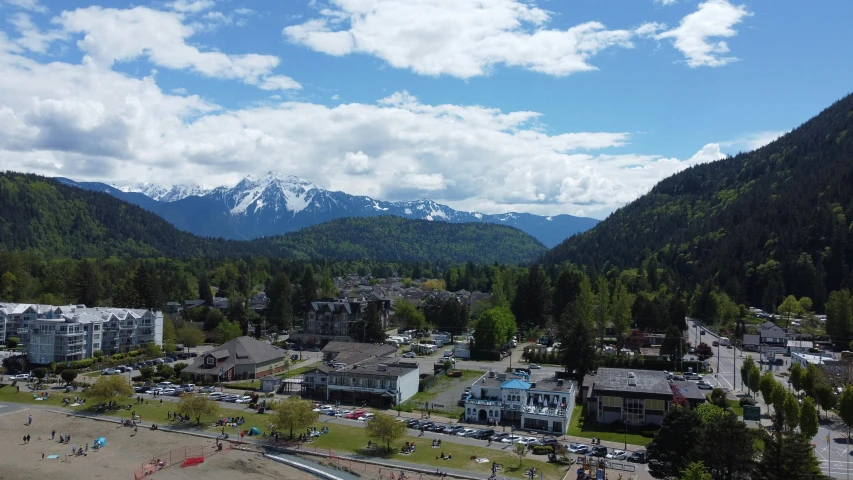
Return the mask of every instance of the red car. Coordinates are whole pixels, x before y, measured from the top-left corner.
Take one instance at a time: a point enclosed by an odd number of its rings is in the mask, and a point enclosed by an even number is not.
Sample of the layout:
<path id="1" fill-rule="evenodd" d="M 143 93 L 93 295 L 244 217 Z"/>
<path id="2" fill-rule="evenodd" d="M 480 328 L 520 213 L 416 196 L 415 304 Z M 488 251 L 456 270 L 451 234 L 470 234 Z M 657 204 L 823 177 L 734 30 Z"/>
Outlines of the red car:
<path id="1" fill-rule="evenodd" d="M 357 410 L 352 413 L 346 415 L 346 418 L 351 419 L 357 419 L 365 415 L 366 411 L 364 410 Z"/>
<path id="2" fill-rule="evenodd" d="M 719 346 L 719 342 L 718 341 L 714 341 L 712 344 L 712 346 L 716 347 Z"/>
<path id="3" fill-rule="evenodd" d="M 462 371 L 460 370 L 455 370 L 457 371 L 452 371 L 447 373 L 447 376 L 452 377 L 462 377 Z"/>

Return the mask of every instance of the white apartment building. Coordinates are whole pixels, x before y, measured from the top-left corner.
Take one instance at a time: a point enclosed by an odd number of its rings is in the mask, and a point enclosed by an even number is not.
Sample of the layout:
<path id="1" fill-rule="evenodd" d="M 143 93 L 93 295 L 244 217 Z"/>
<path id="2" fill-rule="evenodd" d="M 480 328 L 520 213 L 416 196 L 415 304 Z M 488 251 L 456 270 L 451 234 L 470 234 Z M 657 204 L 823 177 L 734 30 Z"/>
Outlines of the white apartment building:
<path id="1" fill-rule="evenodd" d="M 162 346 L 163 330 L 163 312 L 140 309 L 127 309 L 98 307 L 88 308 L 82 305 L 54 306 L 27 304 L 0 304 L 0 325 L 4 326 L 0 331 L 2 340 L 17 336 L 25 347 L 30 361 L 37 364 L 58 363 L 89 358 L 95 350 L 100 350 L 109 355 L 129 350 L 136 346 L 151 343 Z"/>

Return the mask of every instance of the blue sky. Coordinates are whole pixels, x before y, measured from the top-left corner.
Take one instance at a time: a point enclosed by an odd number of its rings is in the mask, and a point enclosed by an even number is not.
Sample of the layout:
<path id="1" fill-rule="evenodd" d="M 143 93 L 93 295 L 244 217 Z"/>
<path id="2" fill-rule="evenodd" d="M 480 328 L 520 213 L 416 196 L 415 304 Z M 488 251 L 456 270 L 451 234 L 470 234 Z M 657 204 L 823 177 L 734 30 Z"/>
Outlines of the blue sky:
<path id="1" fill-rule="evenodd" d="M 763 145 L 850 92 L 853 2 L 828 0 L 807 5 L 794 1 L 662 0 L 489 0 L 315 0 L 309 1 L 189 0 L 130 3 L 26 0 L 0 0 L 0 123 L 0 168 L 120 184 L 140 183 L 224 185 L 271 170 L 301 176 L 322 187 L 389 200 L 429 198 L 456 208 L 491 213 L 518 211 L 545 214 L 565 213 L 601 217 L 647 191 L 655 182 L 684 168 Z"/>

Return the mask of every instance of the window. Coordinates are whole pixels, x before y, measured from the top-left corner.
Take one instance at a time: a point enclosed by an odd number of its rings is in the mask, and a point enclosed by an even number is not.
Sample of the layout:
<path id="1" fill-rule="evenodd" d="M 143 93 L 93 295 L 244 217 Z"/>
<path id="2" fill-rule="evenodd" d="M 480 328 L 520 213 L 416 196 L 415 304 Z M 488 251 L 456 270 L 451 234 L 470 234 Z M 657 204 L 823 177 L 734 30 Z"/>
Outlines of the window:
<path id="1" fill-rule="evenodd" d="M 649 399 L 645 399 L 645 410 L 665 411 L 665 400 Z"/>
<path id="2" fill-rule="evenodd" d="M 620 408 L 623 406 L 623 402 L 622 398 L 605 396 L 602 399 L 602 405 L 605 407 L 616 407 Z"/>
<path id="3" fill-rule="evenodd" d="M 208 365 L 214 365 L 215 363 L 215 359 L 212 357 L 206 357 L 205 360 L 205 364 Z"/>
<path id="4" fill-rule="evenodd" d="M 623 404 L 624 412 L 623 410 L 624 420 L 631 425 L 641 425 L 644 421 L 644 409 L 643 400 L 630 398 L 625 398 Z"/>

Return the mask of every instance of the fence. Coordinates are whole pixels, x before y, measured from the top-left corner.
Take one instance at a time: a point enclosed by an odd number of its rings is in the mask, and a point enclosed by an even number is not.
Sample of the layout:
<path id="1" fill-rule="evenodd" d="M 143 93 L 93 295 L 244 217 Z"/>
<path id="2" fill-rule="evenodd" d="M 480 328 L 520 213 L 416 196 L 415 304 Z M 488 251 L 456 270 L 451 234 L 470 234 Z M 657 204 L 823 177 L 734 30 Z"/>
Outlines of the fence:
<path id="1" fill-rule="evenodd" d="M 231 443 L 226 441 L 220 441 L 219 446 L 191 445 L 171 450 L 162 454 L 153 456 L 150 460 L 139 465 L 134 468 L 134 480 L 140 480 L 147 476 L 152 475 L 158 471 L 175 465 L 186 466 L 196 465 L 203 462 L 205 458 L 209 457 L 218 453 L 223 454 L 229 452 L 232 448 Z"/>
<path id="2" fill-rule="evenodd" d="M 329 450 L 328 453 L 327 461 L 319 461 L 315 458 L 309 458 L 309 460 L 349 473 L 367 480 L 434 480 L 439 477 L 435 474 L 426 474 L 409 471 L 404 468 L 397 468 L 381 467 L 377 465 L 358 461 L 348 458 L 342 458 L 335 455 L 333 451 Z"/>

